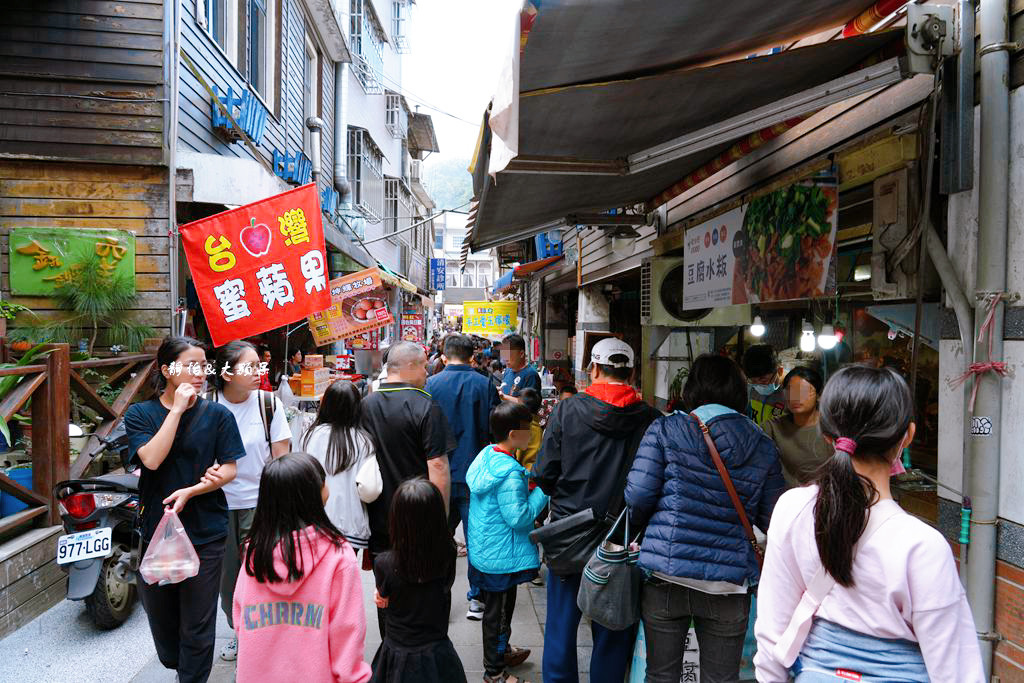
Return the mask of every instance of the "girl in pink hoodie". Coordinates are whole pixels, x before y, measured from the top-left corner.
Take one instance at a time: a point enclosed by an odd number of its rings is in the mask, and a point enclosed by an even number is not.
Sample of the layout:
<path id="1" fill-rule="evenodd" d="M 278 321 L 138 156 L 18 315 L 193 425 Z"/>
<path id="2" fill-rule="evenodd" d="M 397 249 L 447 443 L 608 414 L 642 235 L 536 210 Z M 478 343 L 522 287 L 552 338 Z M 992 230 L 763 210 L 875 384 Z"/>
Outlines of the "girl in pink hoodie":
<path id="1" fill-rule="evenodd" d="M 364 683 L 370 679 L 371 669 L 363 659 L 366 622 L 356 555 L 341 533 L 329 520 L 324 508 L 328 495 L 325 470 L 313 456 L 303 453 L 291 453 L 267 463 L 261 478 L 258 503 L 234 594 L 233 616 L 238 636 L 237 680 L 241 683 L 252 681 L 301 681 L 305 683 Z"/>

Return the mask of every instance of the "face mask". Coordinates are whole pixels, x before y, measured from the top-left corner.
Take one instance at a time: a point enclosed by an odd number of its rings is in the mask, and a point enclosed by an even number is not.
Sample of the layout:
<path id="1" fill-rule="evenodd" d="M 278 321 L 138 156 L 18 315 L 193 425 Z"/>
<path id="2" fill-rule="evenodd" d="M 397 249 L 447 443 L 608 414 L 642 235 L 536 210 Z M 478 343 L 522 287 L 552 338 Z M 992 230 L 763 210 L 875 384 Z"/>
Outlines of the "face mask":
<path id="1" fill-rule="evenodd" d="M 751 387 L 758 393 L 763 396 L 768 396 L 777 391 L 781 386 L 777 383 L 773 383 L 771 384 L 751 384 Z"/>

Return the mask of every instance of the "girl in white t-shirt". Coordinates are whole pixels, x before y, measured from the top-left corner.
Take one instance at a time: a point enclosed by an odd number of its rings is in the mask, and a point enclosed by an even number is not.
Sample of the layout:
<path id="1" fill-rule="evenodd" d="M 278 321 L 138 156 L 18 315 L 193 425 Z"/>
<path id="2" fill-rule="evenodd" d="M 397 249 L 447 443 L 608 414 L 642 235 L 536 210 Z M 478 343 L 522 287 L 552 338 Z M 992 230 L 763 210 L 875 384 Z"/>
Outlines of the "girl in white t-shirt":
<path id="1" fill-rule="evenodd" d="M 289 452 L 291 434 L 284 407 L 273 394 L 261 390 L 260 358 L 255 347 L 247 341 L 232 341 L 218 350 L 215 364 L 216 374 L 209 378 L 214 388 L 209 398 L 226 407 L 234 416 L 247 455 L 237 460 L 237 477 L 223 487 L 229 510 L 228 535 L 221 582 L 221 606 L 232 628 L 233 595 L 241 563 L 240 547 L 250 530 L 257 501 L 261 474 L 267 461 Z M 233 638 L 221 652 L 221 659 L 232 662 L 237 656 L 237 638 Z"/>
<path id="2" fill-rule="evenodd" d="M 784 683 L 794 674 L 797 683 L 846 680 L 856 681 L 982 683 L 984 676 L 973 620 L 948 542 L 938 531 L 900 509 L 890 493 L 890 465 L 914 439 L 913 402 L 905 380 L 890 370 L 851 365 L 833 374 L 820 399 L 820 430 L 836 452 L 823 466 L 813 485 L 792 489 L 780 497 L 770 521 L 767 550 L 758 593 L 756 679 L 765 683 Z"/>
<path id="3" fill-rule="evenodd" d="M 349 381 L 339 380 L 332 383 L 324 393 L 315 421 L 306 432 L 302 443 L 304 451 L 314 456 L 323 466 L 327 474 L 327 487 L 330 495 L 325 505 L 329 519 L 343 534 L 348 542 L 357 550 L 368 546 L 370 532 L 366 504 L 376 501 L 382 490 L 382 480 L 372 440 L 360 425 L 361 397 L 359 390 Z"/>

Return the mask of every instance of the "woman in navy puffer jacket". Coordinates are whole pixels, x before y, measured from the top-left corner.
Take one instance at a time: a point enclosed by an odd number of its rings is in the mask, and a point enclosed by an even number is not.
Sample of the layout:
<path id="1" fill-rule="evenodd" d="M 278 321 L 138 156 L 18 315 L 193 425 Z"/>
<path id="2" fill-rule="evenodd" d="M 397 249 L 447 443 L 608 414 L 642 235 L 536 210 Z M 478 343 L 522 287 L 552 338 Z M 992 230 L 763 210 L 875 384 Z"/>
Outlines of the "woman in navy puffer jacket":
<path id="1" fill-rule="evenodd" d="M 750 608 L 749 587 L 758 581 L 758 562 L 693 415 L 677 413 L 656 420 L 645 433 L 628 477 L 625 496 L 633 523 L 647 527 L 638 561 L 649 575 L 643 589 L 642 611 L 647 651 L 647 683 L 679 682 L 684 640 L 693 618 L 700 651 L 702 680 L 706 683 L 737 681 Z M 731 359 L 705 354 L 694 361 L 684 389 L 683 401 L 688 410 L 695 411 L 708 428 L 752 524 L 766 531 L 775 503 L 785 488 L 778 452 L 773 442 L 746 415 L 748 387 L 739 367 Z"/>

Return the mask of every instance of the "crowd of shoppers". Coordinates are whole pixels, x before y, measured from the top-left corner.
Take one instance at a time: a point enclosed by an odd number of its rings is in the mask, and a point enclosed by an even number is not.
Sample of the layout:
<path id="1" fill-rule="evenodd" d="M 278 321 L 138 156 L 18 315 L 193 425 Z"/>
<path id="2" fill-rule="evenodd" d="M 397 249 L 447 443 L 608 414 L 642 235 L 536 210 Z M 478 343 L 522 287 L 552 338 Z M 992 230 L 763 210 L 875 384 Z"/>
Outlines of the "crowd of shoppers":
<path id="1" fill-rule="evenodd" d="M 237 341 L 218 350 L 213 390 L 204 396 L 206 353 L 196 340 L 170 336 L 157 352 L 156 398 L 131 407 L 125 417 L 133 458 L 140 466 L 141 527 L 144 553 L 166 505 L 176 511 L 200 559 L 198 575 L 169 585 L 138 584 L 160 661 L 183 681 L 206 681 L 212 666 L 218 593 L 237 635 L 221 655 L 238 661 L 237 680 L 465 682 L 464 667 L 447 633 L 459 551 L 454 536 L 460 523 L 466 535 L 470 618 L 481 622 L 484 683 L 519 683 L 511 670 L 532 654 L 512 644 L 517 586 L 537 579 L 543 561 L 548 567 L 543 674 L 546 683 L 578 682 L 576 633 L 583 615 L 577 601 L 586 565 L 598 544 L 623 519 L 644 533 L 634 550 L 644 577 L 637 606 L 646 644 L 646 681 L 679 682 L 686 635 L 694 625 L 703 682 L 738 681 L 746 634 L 755 620 L 757 681 L 810 683 L 829 680 L 983 681 L 974 625 L 949 547 L 940 534 L 898 507 L 889 488 L 890 469 L 916 433 L 910 393 L 904 380 L 889 369 L 853 365 L 835 372 L 826 385 L 816 369 L 800 366 L 784 375 L 773 348 L 761 344 L 748 349 L 741 366 L 725 356 L 705 355 L 693 361 L 682 393 L 683 410 L 666 416 L 647 405 L 631 384 L 636 366 L 633 348 L 612 337 L 592 348 L 587 388 L 564 385 L 549 416 L 542 407 L 540 374 L 527 363 L 523 338 L 507 337 L 498 362 L 491 344 L 451 334 L 432 350 L 404 341 L 387 350 L 387 373 L 367 396 L 344 380 L 330 385 L 297 453 L 287 453 L 289 433 L 281 404 L 263 389 L 258 349 Z M 638 624 L 617 631 L 592 620 L 591 682 L 623 683 L 633 658 Z M 370 664 L 362 660 L 366 631 L 359 568 L 373 572 L 381 644 Z M 555 542 L 569 528 L 575 536 L 569 546 Z"/>

